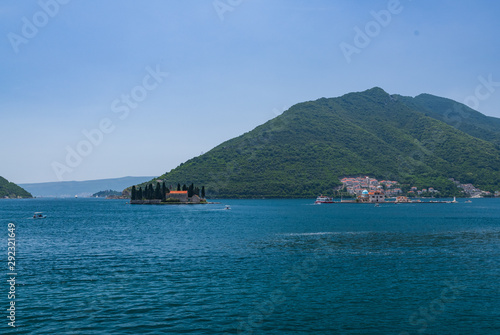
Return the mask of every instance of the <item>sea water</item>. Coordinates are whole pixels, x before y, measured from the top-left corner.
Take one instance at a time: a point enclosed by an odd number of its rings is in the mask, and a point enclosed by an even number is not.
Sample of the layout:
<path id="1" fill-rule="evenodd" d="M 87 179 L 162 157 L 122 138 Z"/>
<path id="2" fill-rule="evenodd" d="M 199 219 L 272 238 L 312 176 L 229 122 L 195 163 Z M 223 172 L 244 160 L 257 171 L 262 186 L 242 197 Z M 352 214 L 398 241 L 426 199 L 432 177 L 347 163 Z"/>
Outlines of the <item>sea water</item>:
<path id="1" fill-rule="evenodd" d="M 15 328 L 9 326 L 8 283 L 3 279 L 1 333 L 32 334 L 404 334 L 500 334 L 500 199 L 476 199 L 472 203 L 444 204 L 383 204 L 379 207 L 363 204 L 331 204 L 313 205 L 314 200 L 221 200 L 221 204 L 184 206 L 180 205 L 154 206 L 130 205 L 123 200 L 81 199 L 62 199 L 0 200 L 0 238 L 7 251 L 8 223 L 14 223 L 16 247 Z M 34 211 L 43 211 L 48 218 L 38 220 L 32 219 Z M 6 251 L 4 255 L 4 278 L 8 279 Z"/>

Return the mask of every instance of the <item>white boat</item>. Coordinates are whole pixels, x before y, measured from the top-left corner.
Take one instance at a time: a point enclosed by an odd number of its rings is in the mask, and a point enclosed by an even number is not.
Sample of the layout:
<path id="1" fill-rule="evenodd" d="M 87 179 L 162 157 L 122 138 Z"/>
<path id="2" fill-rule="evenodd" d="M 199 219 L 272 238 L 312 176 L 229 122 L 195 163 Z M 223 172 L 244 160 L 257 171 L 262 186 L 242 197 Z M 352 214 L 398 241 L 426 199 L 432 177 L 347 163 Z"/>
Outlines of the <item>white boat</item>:
<path id="1" fill-rule="evenodd" d="M 43 212 L 35 212 L 33 216 L 33 219 L 42 219 L 46 218 L 46 215 L 43 215 Z"/>
<path id="2" fill-rule="evenodd" d="M 229 205 L 226 205 L 224 209 L 225 210 L 230 210 L 231 209 Z"/>
<path id="3" fill-rule="evenodd" d="M 315 204 L 334 203 L 333 198 L 328 197 L 321 195 L 319 196 L 318 196 L 315 202 Z"/>
<path id="4" fill-rule="evenodd" d="M 465 203 L 472 203 L 472 201 L 470 200 L 466 200 Z"/>

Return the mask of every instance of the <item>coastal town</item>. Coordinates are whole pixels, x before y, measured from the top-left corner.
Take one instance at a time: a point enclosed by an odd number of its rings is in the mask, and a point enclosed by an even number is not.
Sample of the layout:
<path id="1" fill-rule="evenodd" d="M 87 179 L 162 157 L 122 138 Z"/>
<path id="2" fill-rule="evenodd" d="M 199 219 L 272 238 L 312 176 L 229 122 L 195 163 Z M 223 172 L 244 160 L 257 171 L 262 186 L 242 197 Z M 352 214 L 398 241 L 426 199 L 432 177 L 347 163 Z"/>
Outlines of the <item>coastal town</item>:
<path id="1" fill-rule="evenodd" d="M 392 203 L 396 204 L 403 203 L 420 203 L 424 204 L 437 203 L 458 203 L 456 196 L 480 198 L 487 197 L 499 196 L 499 192 L 492 193 L 483 191 L 475 187 L 471 184 L 463 184 L 453 179 L 449 179 L 455 186 L 455 190 L 462 189 L 453 194 L 453 200 L 438 200 L 422 201 L 421 198 L 444 198 L 449 195 L 449 191 L 442 195 L 441 192 L 433 187 L 421 188 L 409 185 L 401 185 L 398 181 L 388 180 L 384 180 L 380 181 L 375 178 L 367 176 L 362 176 L 358 177 L 345 177 L 339 180 L 343 185 L 336 189 L 341 198 L 340 201 L 336 201 L 332 198 L 321 195 L 316 199 L 315 204 L 332 203 L 373 203 L 377 206 L 381 203 Z M 465 202 L 472 202 L 468 200 Z"/>
<path id="2" fill-rule="evenodd" d="M 481 190 L 477 188 L 473 185 L 469 183 L 467 184 L 463 184 L 453 178 L 450 178 L 450 182 L 451 181 L 459 188 L 463 189 L 464 194 L 469 197 L 473 198 L 490 197 L 494 196 L 495 197 L 500 197 L 500 191 L 495 191 L 495 193 L 493 193 L 486 191 Z"/>
<path id="3" fill-rule="evenodd" d="M 410 197 L 440 197 L 440 191 L 432 187 L 423 188 L 419 189 L 414 186 L 407 187 L 406 193 L 403 191 L 402 187 L 398 181 L 384 180 L 380 181 L 375 178 L 372 178 L 368 176 L 361 176 L 359 177 L 346 177 L 341 179 L 342 189 L 354 197 L 358 197 L 362 195 L 364 191 L 371 192 L 378 192 L 382 194 L 387 198 L 394 198 L 403 196 Z M 483 191 L 475 187 L 471 184 L 463 184 L 459 181 L 451 178 L 449 180 L 453 182 L 457 188 L 462 190 L 460 196 L 470 197 L 470 198 L 493 197 L 500 197 L 500 190 L 493 193 L 487 191 Z"/>

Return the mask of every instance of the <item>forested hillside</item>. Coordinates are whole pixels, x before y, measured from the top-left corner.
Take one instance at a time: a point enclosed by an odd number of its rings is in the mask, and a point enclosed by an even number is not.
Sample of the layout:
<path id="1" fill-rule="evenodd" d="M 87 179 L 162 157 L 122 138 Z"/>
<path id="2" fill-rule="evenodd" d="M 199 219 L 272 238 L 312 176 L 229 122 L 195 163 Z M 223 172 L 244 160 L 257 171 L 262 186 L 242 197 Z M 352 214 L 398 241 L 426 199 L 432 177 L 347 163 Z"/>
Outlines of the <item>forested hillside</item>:
<path id="1" fill-rule="evenodd" d="M 464 183 L 471 183 L 485 190 L 500 190 L 500 153 L 497 143 L 499 133 L 498 119 L 486 117 L 478 112 L 469 110 L 470 116 L 459 124 L 453 124 L 443 119 L 447 109 L 458 103 L 446 99 L 425 95 L 411 98 L 388 94 L 378 87 L 363 92 L 352 93 L 336 98 L 324 98 L 295 105 L 281 115 L 247 133 L 225 142 L 204 154 L 187 161 L 171 171 L 155 179 L 162 179 L 168 184 L 191 184 L 206 185 L 208 195 L 222 197 L 311 197 L 322 193 L 331 194 L 334 187 L 339 186 L 339 178 L 346 176 L 368 175 L 376 178 L 394 180 L 410 184 L 450 187 L 448 178 L 455 178 Z"/>

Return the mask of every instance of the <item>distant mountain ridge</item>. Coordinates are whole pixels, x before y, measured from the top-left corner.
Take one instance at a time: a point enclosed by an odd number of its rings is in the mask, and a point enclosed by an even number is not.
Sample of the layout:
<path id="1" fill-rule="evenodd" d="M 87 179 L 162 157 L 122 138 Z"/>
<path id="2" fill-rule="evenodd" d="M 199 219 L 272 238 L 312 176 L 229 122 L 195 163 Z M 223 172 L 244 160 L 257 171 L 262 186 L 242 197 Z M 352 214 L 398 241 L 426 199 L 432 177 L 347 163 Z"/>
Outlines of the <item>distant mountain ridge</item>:
<path id="1" fill-rule="evenodd" d="M 500 118 L 486 116 L 479 112 L 472 109 L 465 105 L 450 99 L 443 98 L 428 94 L 420 94 L 414 98 L 401 96 L 396 96 L 409 106 L 433 118 L 446 123 L 472 136 L 500 145 Z"/>
<path id="2" fill-rule="evenodd" d="M 127 177 L 95 180 L 83 181 L 69 181 L 55 182 L 19 184 L 34 195 L 38 197 L 74 197 L 75 195 L 82 196 L 89 196 L 100 191 L 112 189 L 115 190 L 121 190 L 132 184 L 141 183 L 145 181 L 150 180 L 155 177 Z"/>
<path id="3" fill-rule="evenodd" d="M 4 197 L 13 198 L 32 198 L 32 195 L 24 189 L 18 185 L 14 183 L 10 182 L 6 179 L 0 176 L 0 198 L 6 198 Z"/>
<path id="4" fill-rule="evenodd" d="M 339 177 L 367 175 L 381 179 L 395 180 L 420 187 L 453 188 L 450 177 L 490 191 L 500 190 L 500 119 L 487 117 L 455 101 L 426 94 L 413 98 L 390 94 L 377 87 L 363 92 L 350 93 L 337 98 L 325 98 L 296 104 L 282 114 L 249 132 L 225 142 L 202 155 L 189 160 L 151 182 L 161 179 L 168 184 L 188 184 L 206 185 L 208 195 L 218 197 L 310 197 L 323 193 L 332 193 L 332 188 L 339 186 Z"/>

